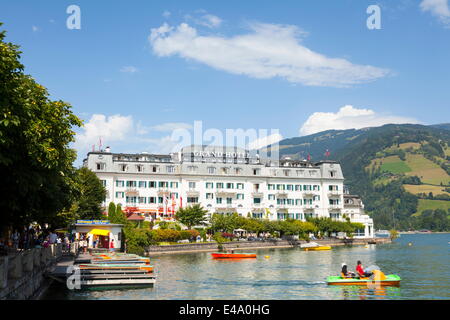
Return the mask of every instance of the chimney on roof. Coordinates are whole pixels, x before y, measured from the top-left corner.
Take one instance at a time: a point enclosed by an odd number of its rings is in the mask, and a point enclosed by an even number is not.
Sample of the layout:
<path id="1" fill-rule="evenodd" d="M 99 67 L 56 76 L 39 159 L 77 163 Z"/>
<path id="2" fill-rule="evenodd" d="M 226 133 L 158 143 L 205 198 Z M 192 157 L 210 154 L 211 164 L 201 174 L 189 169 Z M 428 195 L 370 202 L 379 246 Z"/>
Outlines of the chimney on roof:
<path id="1" fill-rule="evenodd" d="M 110 153 L 111 151 L 110 147 L 108 145 L 105 149 L 106 154 L 107 153 Z"/>

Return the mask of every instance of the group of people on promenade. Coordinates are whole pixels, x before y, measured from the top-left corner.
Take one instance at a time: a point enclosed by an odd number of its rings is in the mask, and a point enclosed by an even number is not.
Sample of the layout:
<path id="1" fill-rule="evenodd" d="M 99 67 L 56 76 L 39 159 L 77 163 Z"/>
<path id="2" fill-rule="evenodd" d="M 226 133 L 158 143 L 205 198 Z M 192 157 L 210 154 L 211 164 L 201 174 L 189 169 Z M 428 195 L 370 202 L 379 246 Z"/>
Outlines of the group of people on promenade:
<path id="1" fill-rule="evenodd" d="M 24 227 L 21 231 L 17 229 L 0 237 L 0 254 L 6 255 L 8 252 L 24 250 L 39 247 L 47 247 L 52 244 L 59 243 L 64 243 L 69 249 L 70 243 L 74 241 L 73 236 L 68 233 L 56 233 L 55 230 L 43 229 L 39 226 L 29 226 L 28 228 Z"/>
<path id="2" fill-rule="evenodd" d="M 354 278 L 358 277 L 362 278 L 364 277 L 368 277 L 372 276 L 373 273 L 369 271 L 364 271 L 364 269 L 362 265 L 362 262 L 358 260 L 357 262 L 356 271 L 356 272 L 349 271 L 346 263 L 342 263 L 341 276 L 343 278 Z"/>

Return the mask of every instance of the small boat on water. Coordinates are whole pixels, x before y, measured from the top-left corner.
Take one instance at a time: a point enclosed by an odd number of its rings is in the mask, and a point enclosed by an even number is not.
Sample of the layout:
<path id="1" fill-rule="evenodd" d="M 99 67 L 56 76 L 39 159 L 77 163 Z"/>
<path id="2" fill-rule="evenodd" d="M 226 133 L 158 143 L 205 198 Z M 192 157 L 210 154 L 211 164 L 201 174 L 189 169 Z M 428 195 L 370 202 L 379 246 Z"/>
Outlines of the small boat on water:
<path id="1" fill-rule="evenodd" d="M 399 286 L 401 279 L 398 275 L 393 274 L 385 275 L 382 271 L 378 270 L 373 270 L 373 277 L 356 277 L 356 278 L 336 276 L 329 276 L 326 281 L 328 285 L 370 285 L 372 284 L 384 286 Z"/>
<path id="2" fill-rule="evenodd" d="M 211 254 L 214 259 L 234 259 L 251 258 L 255 258 L 257 257 L 256 254 L 252 253 L 213 253 Z"/>
<path id="3" fill-rule="evenodd" d="M 326 246 L 322 245 L 322 246 L 315 242 L 308 242 L 310 243 L 302 244 L 301 243 L 300 248 L 306 251 L 316 251 L 331 250 L 331 246 Z"/>
<path id="4" fill-rule="evenodd" d="M 318 246 L 316 247 L 307 247 L 303 248 L 303 250 L 308 251 L 319 251 L 330 250 L 333 248 L 330 246 Z"/>

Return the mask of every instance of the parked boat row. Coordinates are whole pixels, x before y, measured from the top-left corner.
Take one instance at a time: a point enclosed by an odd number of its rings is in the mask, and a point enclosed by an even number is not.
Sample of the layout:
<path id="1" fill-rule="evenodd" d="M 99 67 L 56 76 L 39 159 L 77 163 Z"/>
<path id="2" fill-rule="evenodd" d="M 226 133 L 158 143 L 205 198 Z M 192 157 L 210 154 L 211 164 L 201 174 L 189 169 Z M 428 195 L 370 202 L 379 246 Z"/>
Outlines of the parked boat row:
<path id="1" fill-rule="evenodd" d="M 154 267 L 150 265 L 150 259 L 136 255 L 123 253 L 108 252 L 106 253 L 91 253 L 90 262 L 76 264 L 74 267 L 75 274 L 79 274 L 81 287 L 83 289 L 111 289 L 129 287 L 152 287 L 156 281 L 154 273 Z"/>

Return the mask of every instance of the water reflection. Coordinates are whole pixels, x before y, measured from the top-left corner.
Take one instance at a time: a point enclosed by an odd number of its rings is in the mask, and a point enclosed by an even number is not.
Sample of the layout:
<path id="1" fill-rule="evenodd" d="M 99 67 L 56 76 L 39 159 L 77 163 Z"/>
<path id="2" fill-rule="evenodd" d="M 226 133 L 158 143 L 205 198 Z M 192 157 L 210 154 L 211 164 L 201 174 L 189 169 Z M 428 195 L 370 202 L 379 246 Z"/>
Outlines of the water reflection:
<path id="1" fill-rule="evenodd" d="M 332 286 L 331 290 L 335 293 L 334 294 L 344 300 L 352 300 L 356 299 L 363 300 L 377 300 L 390 299 L 401 296 L 401 289 L 398 287 L 394 287 L 374 285 L 370 285 L 366 286 Z"/>

